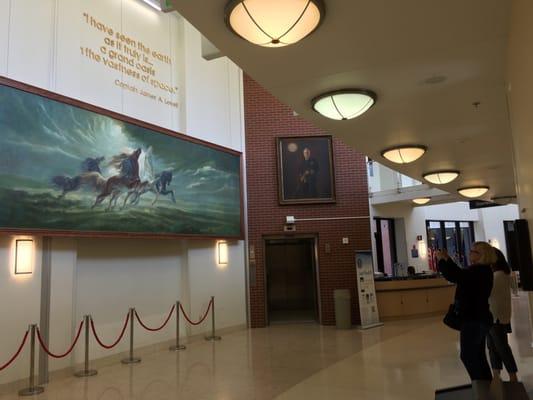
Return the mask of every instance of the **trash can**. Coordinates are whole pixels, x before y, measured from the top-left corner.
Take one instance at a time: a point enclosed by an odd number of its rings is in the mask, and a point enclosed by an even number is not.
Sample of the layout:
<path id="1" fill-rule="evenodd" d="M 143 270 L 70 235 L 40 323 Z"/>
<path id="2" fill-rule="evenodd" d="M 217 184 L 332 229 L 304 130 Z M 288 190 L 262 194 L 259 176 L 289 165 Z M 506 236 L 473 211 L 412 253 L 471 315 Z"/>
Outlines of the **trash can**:
<path id="1" fill-rule="evenodd" d="M 338 289 L 334 291 L 334 295 L 335 315 L 336 325 L 337 329 L 351 329 L 352 326 L 351 321 L 351 297 L 349 289 Z"/>

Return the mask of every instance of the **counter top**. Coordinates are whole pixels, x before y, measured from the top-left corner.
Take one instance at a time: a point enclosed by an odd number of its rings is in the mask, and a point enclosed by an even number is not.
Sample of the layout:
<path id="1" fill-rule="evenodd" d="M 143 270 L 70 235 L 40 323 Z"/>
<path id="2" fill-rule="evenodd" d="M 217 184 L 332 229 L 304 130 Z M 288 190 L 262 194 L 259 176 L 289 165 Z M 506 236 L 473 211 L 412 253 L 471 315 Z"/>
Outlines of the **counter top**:
<path id="1" fill-rule="evenodd" d="M 441 277 L 436 273 L 432 274 L 426 274 L 420 273 L 422 274 L 417 274 L 413 276 L 397 277 L 387 276 L 383 276 L 375 277 L 375 282 L 382 281 L 396 281 L 407 280 L 428 279 L 432 279 Z"/>
<path id="2" fill-rule="evenodd" d="M 395 280 L 379 281 L 375 281 L 376 292 L 393 291 L 413 290 L 445 287 L 454 286 L 445 279 L 441 277 L 432 277 L 434 278 L 420 279 L 411 279 Z"/>

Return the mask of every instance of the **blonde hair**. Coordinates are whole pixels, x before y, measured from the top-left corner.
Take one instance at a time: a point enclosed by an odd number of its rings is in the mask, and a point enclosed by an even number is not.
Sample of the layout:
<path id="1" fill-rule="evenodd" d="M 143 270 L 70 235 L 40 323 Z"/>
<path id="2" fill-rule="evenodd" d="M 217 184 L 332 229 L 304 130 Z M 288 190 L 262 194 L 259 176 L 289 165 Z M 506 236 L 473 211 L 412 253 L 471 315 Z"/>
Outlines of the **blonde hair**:
<path id="1" fill-rule="evenodd" d="M 479 241 L 481 242 L 475 242 L 473 245 L 479 253 L 480 257 L 479 264 L 494 265 L 497 261 L 497 255 L 494 249 L 491 245 L 486 242 Z"/>

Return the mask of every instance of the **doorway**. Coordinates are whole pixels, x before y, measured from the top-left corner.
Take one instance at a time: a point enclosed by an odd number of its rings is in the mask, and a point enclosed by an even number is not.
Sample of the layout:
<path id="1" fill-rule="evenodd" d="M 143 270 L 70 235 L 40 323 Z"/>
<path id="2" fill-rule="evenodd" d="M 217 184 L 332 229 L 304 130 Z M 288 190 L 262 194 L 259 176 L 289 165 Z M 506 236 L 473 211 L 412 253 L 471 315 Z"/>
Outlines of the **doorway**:
<path id="1" fill-rule="evenodd" d="M 518 240 L 515 229 L 515 221 L 503 221 L 504 225 L 505 241 L 507 256 L 507 260 L 513 271 L 519 270 L 518 244 Z"/>
<path id="2" fill-rule="evenodd" d="M 268 319 L 270 323 L 295 322 L 318 322 L 318 306 L 315 247 L 315 237 L 309 238 L 271 239 L 265 239 L 265 260 L 266 270 Z"/>
<path id="3" fill-rule="evenodd" d="M 393 267 L 397 260 L 396 245 L 395 234 L 394 219 L 384 218 L 375 218 L 376 228 L 375 234 L 377 255 L 378 270 L 389 276 L 393 276 Z"/>

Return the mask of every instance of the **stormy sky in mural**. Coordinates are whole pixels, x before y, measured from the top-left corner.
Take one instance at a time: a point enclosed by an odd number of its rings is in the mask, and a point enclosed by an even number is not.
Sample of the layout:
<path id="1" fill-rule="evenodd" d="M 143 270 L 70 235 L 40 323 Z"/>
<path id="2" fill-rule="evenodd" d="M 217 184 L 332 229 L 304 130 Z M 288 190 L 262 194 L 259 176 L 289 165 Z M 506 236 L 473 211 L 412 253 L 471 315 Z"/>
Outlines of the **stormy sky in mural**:
<path id="1" fill-rule="evenodd" d="M 220 236 L 240 236 L 240 156 L 184 140 L 176 138 L 6 86 L 0 84 L 0 228 L 44 229 L 51 230 L 156 233 Z"/>

